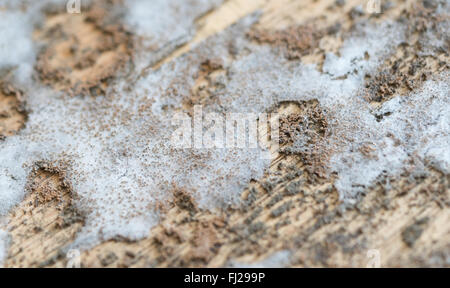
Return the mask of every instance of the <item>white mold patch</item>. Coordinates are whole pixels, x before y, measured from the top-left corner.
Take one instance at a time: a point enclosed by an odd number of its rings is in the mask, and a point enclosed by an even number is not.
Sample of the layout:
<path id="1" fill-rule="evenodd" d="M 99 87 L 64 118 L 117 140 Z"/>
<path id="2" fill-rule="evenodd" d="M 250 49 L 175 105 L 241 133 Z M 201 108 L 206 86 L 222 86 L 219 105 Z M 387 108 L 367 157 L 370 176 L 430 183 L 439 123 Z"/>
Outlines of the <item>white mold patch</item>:
<path id="1" fill-rule="evenodd" d="M 230 265 L 228 265 L 232 268 L 276 268 L 289 267 L 289 266 L 291 262 L 291 257 L 292 253 L 290 251 L 286 250 L 282 250 L 274 253 L 266 258 L 262 260 L 252 263 L 246 263 L 235 261 L 231 261 Z"/>
<path id="2" fill-rule="evenodd" d="M 2 31 L 2 37 L 0 37 L 0 67 L 3 69 L 14 69 L 17 79 L 23 81 L 30 78 L 33 67 L 32 66 L 35 57 L 35 53 L 31 36 L 33 27 L 28 24 L 31 20 L 29 16 L 25 13 L 20 11 L 4 11 L 0 10 L 0 31 Z M 10 48 L 14 46 L 14 50 Z"/>
<path id="3" fill-rule="evenodd" d="M 8 245 L 9 240 L 8 237 L 8 233 L 2 230 L 0 230 L 0 268 L 1 268 L 5 259 L 7 255 L 6 256 Z"/>
<path id="4" fill-rule="evenodd" d="M 140 68 L 155 62 L 175 48 L 189 41 L 195 34 L 196 29 L 195 20 L 221 4 L 224 0 L 195 0 L 191 1 L 179 0 L 154 0 L 150 1 L 146 0 L 125 0 L 124 5 L 127 10 L 126 21 L 130 28 L 141 40 L 144 48 L 138 59 L 136 65 Z"/>

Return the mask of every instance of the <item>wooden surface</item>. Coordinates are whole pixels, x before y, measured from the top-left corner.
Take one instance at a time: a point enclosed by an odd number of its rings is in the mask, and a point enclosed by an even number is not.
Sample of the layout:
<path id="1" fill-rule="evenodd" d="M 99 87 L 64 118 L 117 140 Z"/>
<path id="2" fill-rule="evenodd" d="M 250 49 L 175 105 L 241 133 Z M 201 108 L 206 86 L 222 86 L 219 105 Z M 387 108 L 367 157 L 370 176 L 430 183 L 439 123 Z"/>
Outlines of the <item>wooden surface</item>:
<path id="1" fill-rule="evenodd" d="M 281 251 L 291 251 L 288 263 L 262 262 L 296 267 L 366 267 L 369 263 L 371 250 L 378 250 L 382 267 L 450 266 L 450 178 L 437 171 L 431 171 L 428 177 L 412 178 L 407 175 L 392 180 L 390 190 L 376 186 L 369 190 L 361 202 L 351 207 L 343 205 L 333 184 L 334 178 L 320 178 L 301 155 L 275 154 L 268 175 L 249 185 L 241 194 L 246 203 L 242 208 L 225 211 L 205 211 L 197 208 L 194 200 L 182 192 L 177 192 L 161 223 L 152 229 L 146 239 L 133 242 L 123 239 L 108 241 L 80 254 L 83 267 L 217 267 L 259 263 Z M 9 267 L 66 267 L 68 260 L 64 253 L 85 221 L 72 206 L 72 193 L 64 182 L 64 173 L 45 166 L 30 175 L 28 196 L 10 213 L 7 227 L 11 237 L 11 244 L 4 266 Z M 153 69 L 189 51 L 194 45 L 226 28 L 247 14 L 260 10 L 263 14 L 254 31 L 279 31 L 313 23 L 317 30 L 329 28 L 339 21 L 341 33 L 322 36 L 299 56 L 305 63 L 321 63 L 326 52 L 337 52 L 345 34 L 354 24 L 354 7 L 364 1 L 354 0 L 339 1 L 331 0 L 230 0 L 197 20 L 197 32 L 194 38 L 149 69 Z M 0 95 L 0 110 L 0 134 L 6 137 L 18 130 L 25 119 L 20 113 L 17 99 L 3 91 Z M 369 15 L 358 15 L 377 21 L 397 18 L 409 11 L 413 1 L 392 1 L 397 5 L 376 17 Z M 421 73 L 434 73 L 448 68 L 448 55 L 444 53 L 430 60 L 419 74 L 410 75 L 408 80 L 419 81 Z M 278 109 L 285 115 L 306 113 L 310 104 L 286 104 Z M 404 51 L 398 51 L 386 64 L 387 68 L 394 60 L 400 60 L 406 69 L 414 60 L 404 56 Z M 69 15 L 51 16 L 48 25 L 56 21 L 68 21 Z M 277 38 L 272 45 L 285 45 L 282 38 Z M 272 38 L 261 38 L 257 41 L 270 43 Z M 42 40 L 41 31 L 36 31 L 36 37 Z M 128 46 L 124 45 L 116 48 L 126 50 Z M 113 49 L 108 56 L 115 58 Z M 84 75 L 80 73 L 79 79 L 83 82 Z M 13 112 L 2 112 L 3 107 Z M 120 41 L 129 41 L 119 37 Z"/>

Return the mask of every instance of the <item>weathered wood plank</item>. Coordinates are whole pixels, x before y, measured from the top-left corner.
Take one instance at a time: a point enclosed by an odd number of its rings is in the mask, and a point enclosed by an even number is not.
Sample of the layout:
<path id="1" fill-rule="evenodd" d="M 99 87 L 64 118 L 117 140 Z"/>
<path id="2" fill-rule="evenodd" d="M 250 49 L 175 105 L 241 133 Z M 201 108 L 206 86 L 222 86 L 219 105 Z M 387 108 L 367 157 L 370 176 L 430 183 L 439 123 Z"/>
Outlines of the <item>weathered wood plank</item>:
<path id="1" fill-rule="evenodd" d="M 125 239 L 118 239 L 107 241 L 81 254 L 82 266 L 89 267 L 161 267 L 199 266 L 216 267 L 258 263 L 282 251 L 291 251 L 288 263 L 278 262 L 275 258 L 265 265 L 304 267 L 366 267 L 369 262 L 368 251 L 376 249 L 381 257 L 381 266 L 395 267 L 424 266 L 449 266 L 450 244 L 450 178 L 433 169 L 426 177 L 412 178 L 407 175 L 393 180 L 389 191 L 380 186 L 372 187 L 354 208 L 343 205 L 333 184 L 334 179 L 315 177 L 300 156 L 274 153 L 270 175 L 251 184 L 241 195 L 246 203 L 242 208 L 225 211 L 207 211 L 196 208 L 195 201 L 181 191 L 174 192 L 174 201 L 166 207 L 165 215 L 160 224 L 152 229 L 146 239 L 132 242 Z M 270 32 L 313 23 L 316 29 L 329 29 L 335 25 L 340 33 L 322 36 L 317 44 L 301 57 L 303 62 L 320 64 L 326 52 L 337 52 L 347 31 L 351 29 L 356 19 L 373 17 L 375 22 L 398 18 L 409 10 L 414 1 L 393 1 L 396 5 L 377 17 L 369 15 L 354 16 L 356 6 L 362 3 L 358 0 L 337 1 L 333 0 L 228 0 L 220 7 L 197 20 L 197 33 L 193 39 L 148 69 L 155 69 L 187 52 L 206 38 L 220 32 L 247 14 L 262 10 L 262 16 L 254 30 Z M 72 193 L 64 183 L 63 173 L 46 166 L 30 176 L 29 195 L 10 213 L 7 227 L 12 239 L 8 257 L 5 262 L 5 267 L 63 267 L 67 264 L 66 249 L 74 240 L 84 221 L 72 206 Z M 448 68 L 448 51 L 437 56 L 422 71 L 432 74 Z M 0 117 L 0 135 L 7 136 L 17 129 L 17 116 L 14 112 L 11 117 Z M 305 108 L 294 104 L 279 108 L 282 114 L 302 113 Z M 407 68 L 412 60 L 399 51 L 390 61 L 401 59 Z M 0 92 L 0 104 L 9 99 Z M 272 45 L 280 45 L 278 41 L 266 41 Z M 416 74 L 408 76 L 413 80 L 420 76 Z M 447 63 L 442 69 L 441 61 Z"/>

